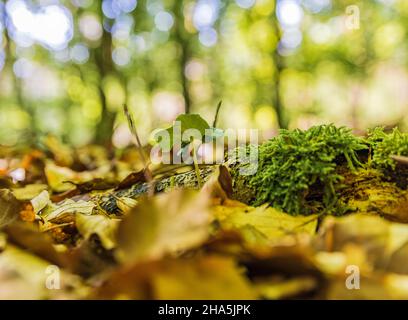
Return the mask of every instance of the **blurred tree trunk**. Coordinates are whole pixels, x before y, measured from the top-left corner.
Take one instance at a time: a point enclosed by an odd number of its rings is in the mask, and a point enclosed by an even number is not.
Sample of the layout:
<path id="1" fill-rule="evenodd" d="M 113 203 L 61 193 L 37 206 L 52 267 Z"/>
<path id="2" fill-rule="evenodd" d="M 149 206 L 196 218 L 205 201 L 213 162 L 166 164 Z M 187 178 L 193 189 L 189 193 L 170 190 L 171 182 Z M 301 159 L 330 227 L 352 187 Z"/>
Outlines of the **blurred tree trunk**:
<path id="1" fill-rule="evenodd" d="M 354 72 L 355 76 L 354 82 L 353 80 L 349 91 L 351 96 L 351 110 L 350 115 L 351 121 L 351 125 L 355 132 L 360 132 L 365 130 L 361 127 L 361 123 L 359 115 L 360 108 L 362 107 L 362 98 L 366 81 L 371 76 L 369 72 L 370 68 L 370 64 L 375 58 L 373 45 L 373 31 L 370 29 L 364 33 L 364 47 L 366 52 L 359 60 Z"/>
<path id="2" fill-rule="evenodd" d="M 288 126 L 288 121 L 285 114 L 284 107 L 282 102 L 281 89 L 281 74 L 284 68 L 284 64 L 283 57 L 278 53 L 279 44 L 277 44 L 276 47 L 272 53 L 272 57 L 275 67 L 275 72 L 273 86 L 273 95 L 272 99 L 274 108 L 276 113 L 278 125 L 280 129 L 286 129 Z M 271 17 L 274 29 L 277 39 L 280 39 L 280 27 L 276 15 L 275 9 L 273 12 L 273 16 Z"/>
<path id="3" fill-rule="evenodd" d="M 7 28 L 4 28 L 5 46 L 4 48 L 6 56 L 6 62 L 5 67 L 9 69 L 10 75 L 12 79 L 13 83 L 14 94 L 14 98 L 19 107 L 30 115 L 31 120 L 28 129 L 27 127 L 28 132 L 28 136 L 32 136 L 35 132 L 36 124 L 35 119 L 35 115 L 32 109 L 28 106 L 26 101 L 23 95 L 22 89 L 22 85 L 21 81 L 15 73 L 13 68 L 16 61 L 16 53 L 14 49 L 13 51 L 12 45 L 12 41 L 8 33 Z M 5 20 L 9 19 L 7 16 L 6 10 L 4 14 Z"/>
<path id="4" fill-rule="evenodd" d="M 191 113 L 191 97 L 188 80 L 185 74 L 185 69 L 188 62 L 191 58 L 191 50 L 189 44 L 189 37 L 187 32 L 184 26 L 184 2 L 179 0 L 174 0 L 173 12 L 175 16 L 175 23 L 173 35 L 175 41 L 179 44 L 180 54 L 178 61 L 179 76 L 182 87 L 182 91 L 185 103 L 185 113 Z"/>
<path id="5" fill-rule="evenodd" d="M 111 32 L 106 31 L 104 27 L 100 46 L 94 50 L 94 59 L 99 75 L 99 83 L 98 88 L 102 110 L 102 114 L 101 119 L 96 128 L 95 142 L 104 145 L 110 145 L 113 132 L 113 127 L 116 115 L 116 113 L 109 110 L 107 100 L 106 94 L 103 87 L 104 81 L 108 75 L 112 74 L 115 70 L 114 69 L 112 57 L 112 39 Z M 103 13 L 100 11 L 101 22 L 103 23 Z"/>
<path id="6" fill-rule="evenodd" d="M 286 117 L 284 111 L 281 94 L 281 74 L 283 70 L 283 63 L 282 58 L 276 49 L 273 54 L 273 58 L 276 70 L 275 73 L 274 82 L 273 105 L 275 109 L 278 124 L 279 128 L 283 129 L 287 129 L 288 125 Z"/>

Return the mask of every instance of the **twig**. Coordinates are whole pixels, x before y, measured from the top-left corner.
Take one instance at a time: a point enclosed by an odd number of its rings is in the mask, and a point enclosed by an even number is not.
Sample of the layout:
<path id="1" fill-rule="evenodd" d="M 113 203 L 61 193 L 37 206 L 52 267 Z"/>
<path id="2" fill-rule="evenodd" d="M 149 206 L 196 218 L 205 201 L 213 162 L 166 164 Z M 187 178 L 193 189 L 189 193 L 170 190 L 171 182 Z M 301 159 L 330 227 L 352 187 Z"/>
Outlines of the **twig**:
<path id="1" fill-rule="evenodd" d="M 215 129 L 218 119 L 219 112 L 222 105 L 222 100 L 218 103 L 215 116 L 213 123 L 213 126 Z"/>
<path id="2" fill-rule="evenodd" d="M 193 154 L 193 158 L 195 173 L 196 175 L 199 188 L 201 188 L 203 184 L 202 181 L 200 172 L 198 164 L 197 154 L 196 151 L 196 147 L 193 140 L 192 144 L 193 150 L 192 149 Z"/>
<path id="3" fill-rule="evenodd" d="M 132 134 L 136 139 L 137 143 L 137 147 L 145 170 L 144 174 L 149 186 L 148 191 L 148 195 L 151 196 L 154 194 L 154 186 L 153 177 L 151 171 L 149 170 L 147 160 L 146 160 L 142 144 L 138 134 L 135 126 L 134 123 L 132 115 L 130 113 L 126 104 L 124 104 L 124 112 L 126 117 L 128 121 L 129 128 Z"/>
<path id="4" fill-rule="evenodd" d="M 41 231 L 43 232 L 47 232 L 52 230 L 55 229 L 63 227 L 69 226 L 74 224 L 74 222 L 67 222 L 69 223 L 64 223 L 56 225 L 51 226 Z"/>
<path id="5" fill-rule="evenodd" d="M 399 163 L 404 165 L 408 165 L 408 157 L 404 156 L 391 155 L 390 157 L 395 161 Z"/>
<path id="6" fill-rule="evenodd" d="M 146 169 L 147 166 L 147 162 L 144 154 L 142 145 L 134 123 L 132 115 L 130 113 L 126 104 L 124 104 L 124 112 L 127 119 L 130 130 L 133 136 L 136 138 L 138 150 L 142 160 L 143 164 Z"/>

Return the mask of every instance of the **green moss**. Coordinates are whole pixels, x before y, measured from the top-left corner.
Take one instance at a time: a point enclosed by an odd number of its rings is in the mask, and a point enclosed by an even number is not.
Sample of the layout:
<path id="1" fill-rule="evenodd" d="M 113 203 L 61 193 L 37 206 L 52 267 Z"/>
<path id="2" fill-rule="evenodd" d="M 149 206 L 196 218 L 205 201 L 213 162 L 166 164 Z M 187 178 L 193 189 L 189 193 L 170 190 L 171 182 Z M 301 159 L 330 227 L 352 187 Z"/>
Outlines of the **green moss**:
<path id="1" fill-rule="evenodd" d="M 355 137 L 348 128 L 338 128 L 333 125 L 314 126 L 307 131 L 297 130 L 292 131 L 281 130 L 279 136 L 259 146 L 259 167 L 256 174 L 245 178 L 251 189 L 255 191 L 255 195 L 249 203 L 256 206 L 265 203 L 269 203 L 274 207 L 291 214 L 309 214 L 318 210 L 333 211 L 337 204 L 336 190 L 340 185 L 343 178 L 336 168 L 341 164 L 346 164 L 350 170 L 355 170 L 356 166 L 362 166 L 355 152 L 368 148 L 362 138 Z"/>
<path id="2" fill-rule="evenodd" d="M 398 128 L 394 128 L 391 133 L 386 133 L 383 128 L 376 128 L 370 132 L 367 141 L 371 148 L 371 164 L 374 168 L 383 169 L 395 169 L 396 164 L 394 160 L 390 157 L 391 155 L 402 156 L 408 156 L 408 134 L 400 132 Z"/>
<path id="3" fill-rule="evenodd" d="M 340 215 L 353 210 L 355 203 L 364 202 L 373 206 L 375 196 L 363 197 L 364 192 L 371 194 L 370 184 L 376 182 L 375 186 L 379 191 L 383 185 L 386 194 L 389 190 L 403 190 L 407 189 L 408 173 L 407 168 L 396 165 L 390 155 L 408 156 L 408 135 L 395 129 L 390 133 L 386 133 L 381 127 L 371 131 L 366 138 L 354 136 L 349 129 L 332 125 L 314 126 L 307 131 L 297 130 L 281 130 L 279 136 L 266 142 L 261 145 L 235 149 L 231 158 L 236 160 L 229 163 L 236 193 L 236 198 L 249 204 L 256 206 L 267 203 L 274 207 L 294 215 L 300 214 L 325 213 Z M 258 162 L 258 169 L 254 175 L 250 176 L 239 175 L 240 169 L 253 165 L 250 160 L 256 153 L 250 151 L 256 147 L 259 155 Z M 361 211 L 358 205 L 356 210 Z"/>

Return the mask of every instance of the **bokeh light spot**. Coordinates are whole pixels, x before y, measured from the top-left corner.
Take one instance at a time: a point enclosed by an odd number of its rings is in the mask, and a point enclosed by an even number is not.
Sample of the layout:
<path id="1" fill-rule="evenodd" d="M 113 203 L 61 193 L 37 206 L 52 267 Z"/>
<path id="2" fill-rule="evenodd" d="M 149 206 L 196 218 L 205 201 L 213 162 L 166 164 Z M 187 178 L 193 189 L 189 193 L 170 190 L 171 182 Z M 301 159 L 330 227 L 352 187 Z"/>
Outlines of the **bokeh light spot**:
<path id="1" fill-rule="evenodd" d="M 174 19 L 172 15 L 168 12 L 164 11 L 161 11 L 157 13 L 154 20 L 155 22 L 156 28 L 161 31 L 169 31 L 172 27 L 174 23 Z"/>
<path id="2" fill-rule="evenodd" d="M 199 40 L 204 46 L 209 47 L 216 45 L 218 38 L 217 32 L 212 28 L 208 28 L 208 29 L 201 30 L 199 34 Z"/>
<path id="3" fill-rule="evenodd" d="M 89 58 L 89 51 L 87 47 L 83 44 L 80 43 L 73 46 L 70 51 L 70 56 L 73 61 L 78 64 L 83 64 L 87 62 Z"/>
<path id="4" fill-rule="evenodd" d="M 279 20 L 279 21 L 284 27 L 289 26 L 295 26 L 299 25 L 302 20 L 303 16 L 303 10 L 298 1 L 294 0 L 280 0 L 277 4 L 277 16 Z"/>

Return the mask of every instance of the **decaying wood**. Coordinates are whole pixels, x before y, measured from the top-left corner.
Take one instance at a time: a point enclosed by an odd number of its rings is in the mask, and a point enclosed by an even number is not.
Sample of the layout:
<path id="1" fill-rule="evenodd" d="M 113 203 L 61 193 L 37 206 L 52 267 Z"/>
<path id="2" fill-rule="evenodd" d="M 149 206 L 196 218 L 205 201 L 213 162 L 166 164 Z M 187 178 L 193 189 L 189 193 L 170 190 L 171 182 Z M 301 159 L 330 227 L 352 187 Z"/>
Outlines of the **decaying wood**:
<path id="1" fill-rule="evenodd" d="M 118 209 L 117 201 L 120 201 L 120 198 L 131 198 L 135 199 L 147 193 L 149 189 L 149 182 L 141 182 L 133 185 L 132 187 L 121 190 L 115 191 L 103 196 L 99 200 L 99 204 L 107 213 L 117 213 Z M 165 177 L 154 182 L 154 189 L 155 193 L 164 191 L 170 188 L 177 188 L 198 189 L 199 187 L 196 174 L 194 170 L 183 173 L 176 174 L 170 177 Z M 200 175 L 203 182 L 205 183 L 216 169 L 216 166 L 208 166 L 200 168 Z"/>

